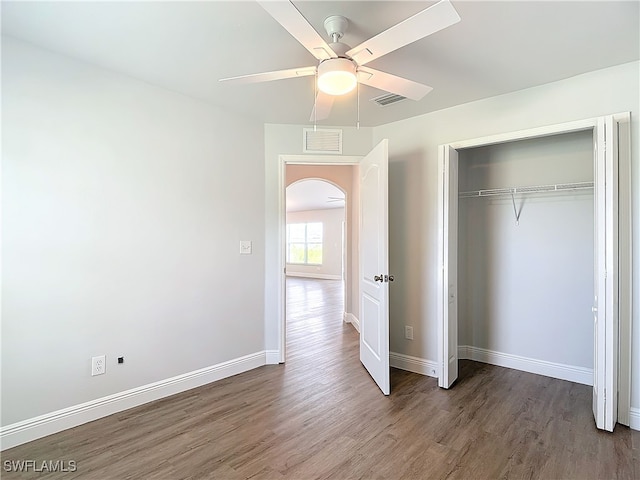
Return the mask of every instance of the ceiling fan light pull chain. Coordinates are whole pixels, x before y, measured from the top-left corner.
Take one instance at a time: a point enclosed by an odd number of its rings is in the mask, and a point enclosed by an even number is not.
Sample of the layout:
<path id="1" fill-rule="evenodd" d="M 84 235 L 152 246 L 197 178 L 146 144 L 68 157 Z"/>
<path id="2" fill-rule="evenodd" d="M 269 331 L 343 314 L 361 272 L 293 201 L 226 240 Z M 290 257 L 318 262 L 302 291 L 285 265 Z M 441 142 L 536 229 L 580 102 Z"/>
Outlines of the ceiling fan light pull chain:
<path id="1" fill-rule="evenodd" d="M 358 82 L 357 85 L 357 122 L 356 126 L 358 131 L 360 128 L 360 82 Z"/>
<path id="2" fill-rule="evenodd" d="M 317 130 L 317 108 L 318 86 L 318 72 L 316 68 L 316 73 L 314 79 L 314 128 L 314 132 L 318 131 Z"/>

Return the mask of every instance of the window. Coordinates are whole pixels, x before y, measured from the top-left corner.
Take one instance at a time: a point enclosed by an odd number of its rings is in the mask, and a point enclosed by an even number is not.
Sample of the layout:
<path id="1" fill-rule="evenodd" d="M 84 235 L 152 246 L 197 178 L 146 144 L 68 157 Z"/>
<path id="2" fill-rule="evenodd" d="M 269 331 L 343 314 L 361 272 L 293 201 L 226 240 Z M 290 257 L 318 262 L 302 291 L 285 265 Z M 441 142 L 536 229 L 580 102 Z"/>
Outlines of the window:
<path id="1" fill-rule="evenodd" d="M 319 222 L 317 223 L 300 223 L 287 225 L 287 263 L 295 264 L 318 265 L 322 265 L 323 243 L 323 224 Z"/>

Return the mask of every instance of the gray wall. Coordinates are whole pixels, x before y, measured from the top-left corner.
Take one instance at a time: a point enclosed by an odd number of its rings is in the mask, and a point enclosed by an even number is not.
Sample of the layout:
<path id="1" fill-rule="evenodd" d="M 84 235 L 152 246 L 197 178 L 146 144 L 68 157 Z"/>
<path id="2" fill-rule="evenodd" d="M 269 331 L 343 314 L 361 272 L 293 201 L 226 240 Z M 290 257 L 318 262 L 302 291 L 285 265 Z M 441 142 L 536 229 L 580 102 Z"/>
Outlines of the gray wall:
<path id="1" fill-rule="evenodd" d="M 264 167 L 263 126 L 229 114 L 207 104 L 8 39 L 3 39 L 2 58 L 3 173 L 2 178 L 3 285 L 2 291 L 2 425 L 8 424 L 264 350 Z M 107 375 L 90 377 L 90 358 L 107 354 Z M 239 256 L 239 240 L 253 240 L 253 256 Z M 125 355 L 125 365 L 115 365 L 116 355 Z"/>
<path id="2" fill-rule="evenodd" d="M 462 198 L 459 202 L 459 261 L 458 266 L 459 344 L 471 346 L 522 357 L 589 369 L 593 368 L 593 259 L 594 231 L 593 190 L 557 193 L 515 194 L 515 205 L 520 214 L 518 226 L 511 197 Z M 593 181 L 593 141 L 591 132 L 580 132 L 460 151 L 459 191 Z"/>
<path id="3" fill-rule="evenodd" d="M 626 111 L 630 111 L 632 118 L 632 186 L 633 218 L 637 220 L 640 207 L 639 117 L 640 113 L 639 84 L 639 62 L 628 64 L 592 72 L 545 85 L 466 104 L 374 128 L 374 143 L 385 137 L 390 140 L 389 190 L 390 206 L 390 267 L 397 279 L 390 293 L 391 324 L 390 329 L 391 350 L 431 361 L 437 361 L 436 293 L 437 289 L 437 216 L 438 166 L 437 147 L 441 144 Z M 633 275 L 635 284 L 633 317 L 632 408 L 640 408 L 640 314 L 639 304 L 640 240 L 640 222 L 635 222 L 633 229 Z M 414 341 L 404 339 L 403 325 L 414 325 Z"/>

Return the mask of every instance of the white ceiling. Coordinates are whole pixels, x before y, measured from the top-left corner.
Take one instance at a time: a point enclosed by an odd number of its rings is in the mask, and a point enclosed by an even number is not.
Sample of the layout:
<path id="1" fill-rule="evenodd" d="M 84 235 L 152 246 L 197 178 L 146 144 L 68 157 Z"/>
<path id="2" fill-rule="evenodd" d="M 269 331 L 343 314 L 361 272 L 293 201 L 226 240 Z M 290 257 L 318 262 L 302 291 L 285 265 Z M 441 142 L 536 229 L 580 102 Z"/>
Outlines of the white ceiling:
<path id="1" fill-rule="evenodd" d="M 294 183 L 286 188 L 286 211 L 289 212 L 315 210 L 323 209 L 344 208 L 345 204 L 344 200 L 345 195 L 340 189 L 325 181 L 312 179 L 310 180 L 304 180 Z M 343 199 L 339 201 L 335 200 Z"/>
<path id="2" fill-rule="evenodd" d="M 311 65 L 315 65 L 315 59 L 254 1 L 167 2 L 163 1 L 122 2 L 16 2 L 2 1 L 2 33 L 51 50 L 126 74 L 132 77 L 201 99 L 265 122 L 307 124 L 313 103 L 312 77 L 249 85 L 219 84 L 217 80 L 224 77 Z M 372 62 L 368 66 L 430 85 L 435 89 L 418 103 L 409 100 L 384 108 L 367 101 L 385 92 L 364 86 L 361 90 L 361 125 L 373 126 L 471 101 L 554 81 L 590 71 L 639 59 L 640 1 L 469 1 L 451 0 L 463 20 L 454 25 Z M 354 46 L 434 3 L 430 1 L 294 1 L 295 5 L 323 37 L 323 20 L 330 15 L 344 15 L 352 22 L 343 42 Z M 353 93 L 336 101 L 332 115 L 322 123 L 334 125 L 355 125 L 356 101 Z"/>

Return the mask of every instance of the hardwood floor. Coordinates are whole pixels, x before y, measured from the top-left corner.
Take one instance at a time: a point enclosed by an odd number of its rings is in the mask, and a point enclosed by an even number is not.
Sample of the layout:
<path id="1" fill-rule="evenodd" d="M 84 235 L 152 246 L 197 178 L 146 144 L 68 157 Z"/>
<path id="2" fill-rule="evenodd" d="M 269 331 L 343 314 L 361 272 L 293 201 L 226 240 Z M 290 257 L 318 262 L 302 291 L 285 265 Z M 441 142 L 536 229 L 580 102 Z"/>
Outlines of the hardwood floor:
<path id="1" fill-rule="evenodd" d="M 286 365 L 267 366 L 77 427 L 3 452 L 1 478 L 179 479 L 352 479 L 499 479 L 541 478 L 546 479 L 640 479 L 640 433 L 618 425 L 613 435 L 596 430 L 591 416 L 591 387 L 470 361 L 461 361 L 459 382 L 450 390 L 438 389 L 436 379 L 392 369 L 392 395 L 384 398 L 358 360 L 358 336 L 352 326 L 343 323 L 340 282 L 291 278 L 287 281 L 288 297 L 288 352 Z M 6 472 L 3 466 L 10 460 L 75 460 L 78 470 L 66 473 Z"/>

